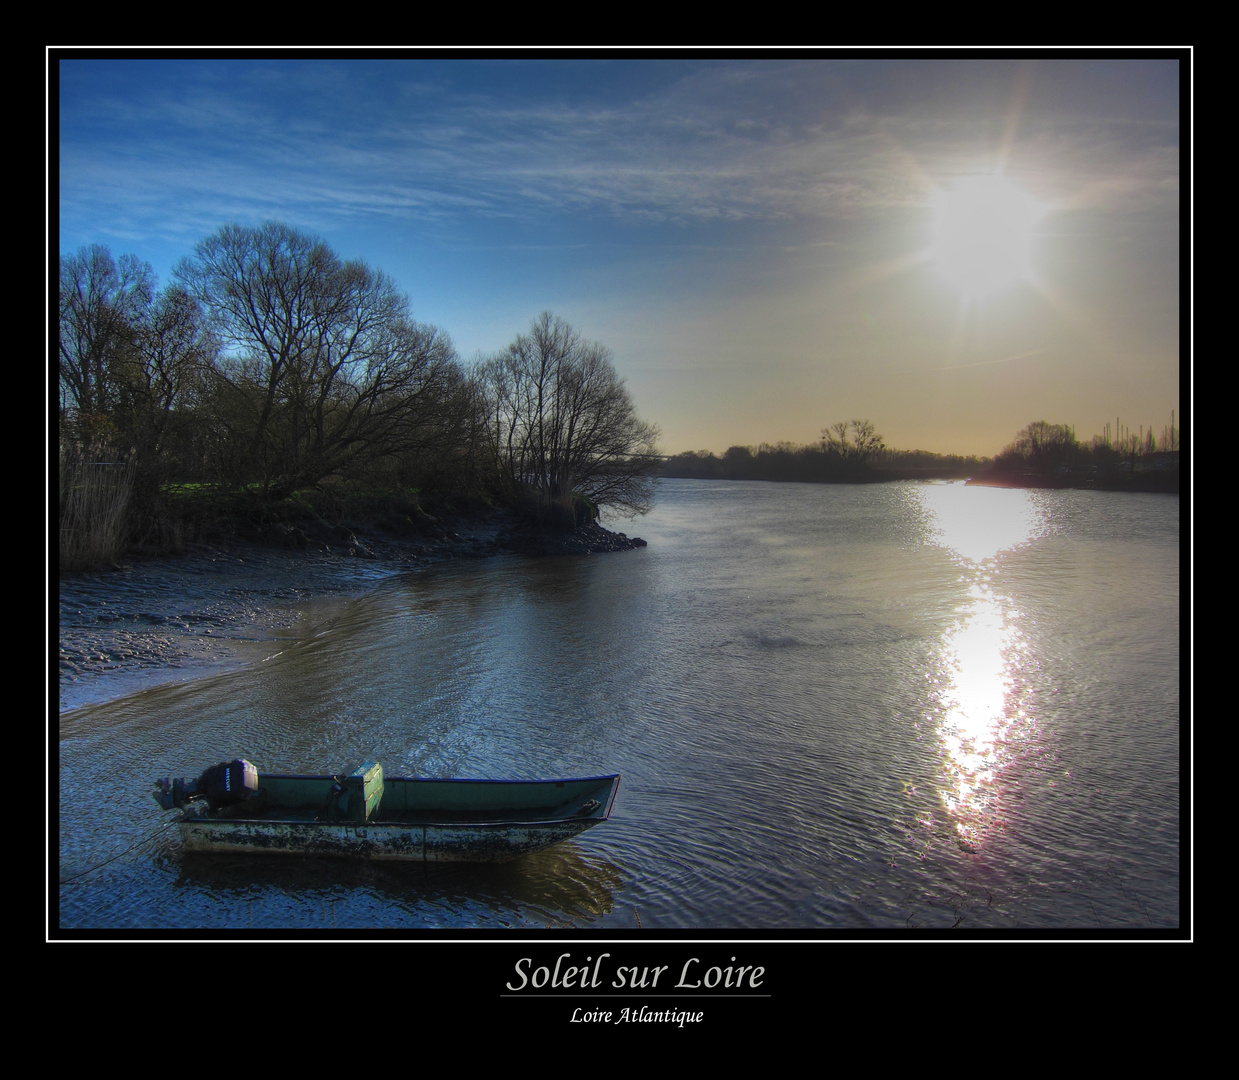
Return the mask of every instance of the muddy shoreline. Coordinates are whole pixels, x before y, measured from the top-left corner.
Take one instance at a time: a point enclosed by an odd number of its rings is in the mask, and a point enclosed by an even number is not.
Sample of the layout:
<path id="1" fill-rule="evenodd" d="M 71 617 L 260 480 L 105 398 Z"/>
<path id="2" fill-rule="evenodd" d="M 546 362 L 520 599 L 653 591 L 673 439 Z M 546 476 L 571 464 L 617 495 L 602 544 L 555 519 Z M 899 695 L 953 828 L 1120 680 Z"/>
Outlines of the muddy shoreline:
<path id="1" fill-rule="evenodd" d="M 456 560 L 513 555 L 581 555 L 630 550 L 646 542 L 592 524 L 569 534 L 542 534 L 508 513 L 492 511 L 482 516 L 441 518 L 416 534 L 401 536 L 374 526 L 333 525 L 320 521 L 297 522 L 250 538 L 231 536 L 196 545 L 181 556 L 131 559 L 100 572 L 62 577 L 59 581 L 58 610 L 59 651 L 58 694 L 60 713 L 166 683 L 191 679 L 261 658 L 302 632 L 308 612 L 325 610 L 323 602 L 362 594 L 384 577 Z"/>

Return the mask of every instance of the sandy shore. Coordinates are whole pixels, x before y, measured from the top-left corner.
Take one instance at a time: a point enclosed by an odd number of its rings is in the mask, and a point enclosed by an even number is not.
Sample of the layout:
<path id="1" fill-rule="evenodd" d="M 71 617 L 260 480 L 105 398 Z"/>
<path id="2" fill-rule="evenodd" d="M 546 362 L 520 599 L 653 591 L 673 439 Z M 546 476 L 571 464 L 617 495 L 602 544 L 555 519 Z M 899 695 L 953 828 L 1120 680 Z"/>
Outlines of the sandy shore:
<path id="1" fill-rule="evenodd" d="M 312 523 L 254 542 L 232 539 L 213 545 L 201 545 L 182 556 L 129 561 L 101 572 L 59 579 L 59 708 L 61 712 L 124 695 L 156 684 L 190 678 L 256 658 L 268 644 L 294 636 L 312 604 L 329 598 L 363 594 L 381 577 L 452 560 L 510 554 L 588 554 L 644 546 L 644 542 L 594 525 L 567 536 L 546 536 L 533 532 L 508 515 L 491 514 L 484 518 L 443 520 L 430 532 L 408 538 Z"/>

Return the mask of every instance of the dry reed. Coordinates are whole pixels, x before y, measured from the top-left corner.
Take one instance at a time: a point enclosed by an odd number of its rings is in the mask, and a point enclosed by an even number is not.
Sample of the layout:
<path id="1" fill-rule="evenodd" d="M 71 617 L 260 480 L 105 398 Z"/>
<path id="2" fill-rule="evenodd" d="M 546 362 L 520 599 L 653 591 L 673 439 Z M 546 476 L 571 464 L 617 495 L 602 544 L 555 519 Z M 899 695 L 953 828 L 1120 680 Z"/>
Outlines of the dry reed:
<path id="1" fill-rule="evenodd" d="M 133 460 L 118 462 L 104 460 L 108 455 L 97 450 L 61 446 L 59 459 L 59 568 L 62 573 L 94 569 L 117 560 L 123 550 L 126 536 L 126 514 L 134 479 Z"/>

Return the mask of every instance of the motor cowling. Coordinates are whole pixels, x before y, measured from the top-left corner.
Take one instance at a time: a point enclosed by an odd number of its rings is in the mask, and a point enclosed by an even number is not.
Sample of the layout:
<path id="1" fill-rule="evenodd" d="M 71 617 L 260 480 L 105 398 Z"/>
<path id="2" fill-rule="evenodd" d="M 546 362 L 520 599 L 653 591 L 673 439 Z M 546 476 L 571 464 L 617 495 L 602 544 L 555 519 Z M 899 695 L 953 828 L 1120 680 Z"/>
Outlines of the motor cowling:
<path id="1" fill-rule="evenodd" d="M 180 807 L 196 799 L 205 799 L 213 810 L 243 801 L 257 791 L 258 775 L 256 767 L 246 759 L 236 759 L 210 767 L 196 779 L 179 778 L 156 781 L 154 797 L 166 810 Z"/>

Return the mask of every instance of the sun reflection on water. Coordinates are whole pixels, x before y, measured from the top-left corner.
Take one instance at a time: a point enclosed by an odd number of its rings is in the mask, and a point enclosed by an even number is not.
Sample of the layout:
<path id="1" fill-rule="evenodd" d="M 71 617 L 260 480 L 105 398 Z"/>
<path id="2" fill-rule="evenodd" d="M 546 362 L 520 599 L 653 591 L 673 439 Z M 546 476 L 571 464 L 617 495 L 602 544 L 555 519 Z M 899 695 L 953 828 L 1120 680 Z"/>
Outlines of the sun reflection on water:
<path id="1" fill-rule="evenodd" d="M 1017 736 L 1023 737 L 1029 719 L 1017 698 L 1014 679 L 1026 647 L 1020 628 L 1020 613 L 1000 590 L 1002 556 L 1032 541 L 1045 530 L 1041 513 L 1027 491 L 965 487 L 961 485 L 928 485 L 918 489 L 932 542 L 948 550 L 959 566 L 967 589 L 951 628 L 944 636 L 938 662 L 927 677 L 936 687 L 936 723 L 943 765 L 943 804 L 953 822 L 958 842 L 966 850 L 977 851 L 1000 814 L 998 803 L 999 780 L 1011 757 L 1010 746 Z"/>
<path id="2" fill-rule="evenodd" d="M 932 484 L 918 488 L 935 543 L 949 550 L 964 568 L 979 569 L 1003 552 L 1014 550 L 1045 532 L 1044 510 L 1033 500 L 1031 491 L 1019 489 L 972 487 L 961 484 Z"/>

